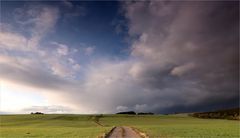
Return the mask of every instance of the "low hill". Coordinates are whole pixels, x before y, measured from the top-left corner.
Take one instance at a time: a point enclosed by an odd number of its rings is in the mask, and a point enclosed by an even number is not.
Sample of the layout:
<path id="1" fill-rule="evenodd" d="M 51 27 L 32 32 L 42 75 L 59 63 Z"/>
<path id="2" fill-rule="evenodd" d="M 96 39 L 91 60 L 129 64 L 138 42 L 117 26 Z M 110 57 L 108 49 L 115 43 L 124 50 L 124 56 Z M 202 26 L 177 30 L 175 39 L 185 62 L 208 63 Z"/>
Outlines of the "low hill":
<path id="1" fill-rule="evenodd" d="M 191 116 L 201 118 L 207 118 L 222 119 L 238 120 L 240 120 L 240 118 L 239 114 L 240 108 L 235 108 L 231 109 L 220 110 L 209 112 L 205 112 L 193 113 L 189 115 Z"/>

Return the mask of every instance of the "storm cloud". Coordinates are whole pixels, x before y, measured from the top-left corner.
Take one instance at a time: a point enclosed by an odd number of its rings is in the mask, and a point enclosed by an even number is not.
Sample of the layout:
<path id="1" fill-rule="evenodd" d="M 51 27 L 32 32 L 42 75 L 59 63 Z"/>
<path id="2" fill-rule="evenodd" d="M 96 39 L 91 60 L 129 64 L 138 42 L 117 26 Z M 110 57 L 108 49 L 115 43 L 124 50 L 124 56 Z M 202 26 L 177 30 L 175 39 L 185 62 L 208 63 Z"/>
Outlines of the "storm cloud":
<path id="1" fill-rule="evenodd" d="M 131 2 L 123 4 L 123 8 L 124 14 L 128 21 L 129 33 L 129 37 L 133 38 L 131 50 L 131 55 L 127 62 L 125 61 L 120 63 L 106 64 L 102 66 L 98 66 L 96 70 L 88 72 L 91 77 L 85 81 L 90 83 L 98 81 L 97 85 L 87 87 L 92 94 L 91 98 L 97 93 L 97 99 L 88 99 L 97 109 L 104 110 L 100 107 L 108 108 L 115 108 L 123 107 L 126 109 L 138 110 L 141 104 L 141 110 L 145 111 L 164 112 L 174 112 L 208 110 L 219 108 L 226 108 L 234 106 L 238 106 L 239 91 L 238 90 L 238 74 L 239 70 L 238 51 L 239 24 L 238 15 L 238 8 L 235 2 L 183 2 Z"/>
<path id="2" fill-rule="evenodd" d="M 194 2 L 150 1 L 144 2 L 140 1 L 138 2 L 125 2 L 121 3 L 121 13 L 125 18 L 127 25 L 127 39 L 131 41 L 131 45 L 129 49 L 129 55 L 126 59 L 116 60 L 102 58 L 83 66 L 74 63 L 77 62 L 71 58 L 73 53 L 69 53 L 68 46 L 62 44 L 56 50 L 62 55 L 53 54 L 45 49 L 36 48 L 30 52 L 37 53 L 37 57 L 31 59 L 31 63 L 20 60 L 12 60 L 15 62 L 5 62 L 10 59 L 11 55 L 5 56 L 0 56 L 0 74 L 2 78 L 26 85 L 31 85 L 43 89 L 53 90 L 53 93 L 60 96 L 59 103 L 72 103 L 76 112 L 84 113 L 112 113 L 125 110 L 134 110 L 138 112 L 172 113 L 173 112 L 186 112 L 210 110 L 220 108 L 234 107 L 239 105 L 239 14 L 238 2 Z M 53 12 L 56 17 L 50 24 L 55 24 L 59 16 L 57 10 L 52 11 L 44 9 L 45 13 Z M 46 31 L 37 37 L 38 38 L 34 46 L 37 46 Z M 73 76 L 82 71 L 84 75 L 80 79 Z M 78 65 L 80 69 L 76 71 L 69 66 Z M 20 40 L 28 41 L 22 36 L 15 36 Z M 64 68 L 63 71 L 56 73 L 56 69 Z M 90 56 L 95 49 L 92 49 L 87 56 Z M 11 43 L 12 50 L 16 46 Z M 41 57 L 47 61 L 40 61 Z M 67 61 L 63 63 L 58 60 Z M 66 109 L 73 111 L 70 107 Z M 60 67 L 55 64 L 59 63 Z M 69 70 L 64 71 L 65 68 Z"/>
<path id="3" fill-rule="evenodd" d="M 212 108 L 218 108 L 238 105 L 238 93 L 239 51 L 238 47 L 239 29 L 238 10 L 237 3 L 233 2 L 157 2 L 139 2 L 126 4 L 124 7 L 126 11 L 125 15 L 129 20 L 129 35 L 139 35 L 139 39 L 133 42 L 133 46 L 132 55 L 140 60 L 133 64 L 131 73 L 136 80 L 141 82 L 145 86 L 151 89 L 155 89 L 154 95 L 159 98 L 150 100 L 159 104 L 155 111 L 161 111 L 162 99 L 171 101 L 171 108 L 178 107 L 178 110 L 190 108 L 188 110 L 200 110 Z"/>
<path id="4" fill-rule="evenodd" d="M 131 55 L 128 61 L 123 61 L 115 63 L 102 64 L 98 63 L 88 71 L 84 87 L 86 103 L 91 102 L 90 108 L 94 108 L 101 111 L 109 112 L 120 109 L 124 109 L 142 111 L 153 111 L 158 113 L 179 112 L 207 110 L 237 106 L 239 94 L 238 87 L 238 67 L 239 63 L 238 58 L 238 35 L 238 8 L 235 3 L 215 2 L 188 2 L 184 3 L 172 2 L 135 2 L 131 3 L 124 3 L 123 8 L 125 16 L 128 20 L 129 32 L 129 37 L 133 37 L 133 42 L 131 49 Z M 138 39 L 134 39 L 137 35 Z"/>

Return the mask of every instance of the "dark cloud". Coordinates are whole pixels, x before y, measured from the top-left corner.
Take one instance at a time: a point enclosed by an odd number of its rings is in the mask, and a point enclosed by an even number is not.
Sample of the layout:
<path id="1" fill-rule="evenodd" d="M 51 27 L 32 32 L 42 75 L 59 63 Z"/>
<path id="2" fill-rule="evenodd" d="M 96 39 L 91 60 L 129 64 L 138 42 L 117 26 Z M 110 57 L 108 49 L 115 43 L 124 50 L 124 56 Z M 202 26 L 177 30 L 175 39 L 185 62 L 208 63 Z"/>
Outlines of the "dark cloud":
<path id="1" fill-rule="evenodd" d="M 238 58 L 239 54 L 238 50 L 239 26 L 239 16 L 237 2 L 186 2 L 182 3 L 176 2 L 138 2 L 125 4 L 126 16 L 129 21 L 129 31 L 130 35 L 140 35 L 139 40 L 134 41 L 132 55 L 141 59 L 138 64 L 135 70 L 133 64 L 133 75 L 143 83 L 150 85 L 150 89 L 158 89 L 152 94 L 159 98 L 149 101 L 152 104 L 156 103 L 161 105 L 161 100 L 168 100 L 173 102 L 169 109 L 176 109 L 185 111 L 208 109 L 212 104 L 214 108 L 225 107 L 229 105 L 234 106 L 239 106 L 236 100 L 239 96 L 238 83 L 239 63 Z M 168 108 L 160 106 L 155 109 L 160 112 L 164 109 L 166 113 Z M 164 89 L 170 89 L 167 93 Z M 140 15 L 144 12 L 144 16 Z M 150 77 L 152 81 L 148 81 Z"/>
<path id="2" fill-rule="evenodd" d="M 99 59 L 81 67 L 84 68 L 84 75 L 81 80 L 74 78 L 68 78 L 54 74 L 49 68 L 58 58 L 50 62 L 46 61 L 43 64 L 40 58 L 32 59 L 32 64 L 24 65 L 25 61 L 18 60 L 18 62 L 5 62 L 9 59 L 0 60 L 0 74 L 2 78 L 39 88 L 51 89 L 56 94 L 64 98 L 57 99 L 60 104 L 68 103 L 75 106 L 74 112 L 97 113 L 106 113 L 127 110 L 146 111 L 160 113 L 201 111 L 222 108 L 234 107 L 239 105 L 239 64 L 239 12 L 238 2 L 169 2 L 154 1 L 140 2 L 125 2 L 122 4 L 123 12 L 128 24 L 128 35 L 132 40 L 132 44 L 129 58 L 122 60 L 113 60 Z M 54 57 L 46 56 L 39 56 L 46 60 Z M 63 65 L 58 69 L 65 68 L 69 67 Z"/>

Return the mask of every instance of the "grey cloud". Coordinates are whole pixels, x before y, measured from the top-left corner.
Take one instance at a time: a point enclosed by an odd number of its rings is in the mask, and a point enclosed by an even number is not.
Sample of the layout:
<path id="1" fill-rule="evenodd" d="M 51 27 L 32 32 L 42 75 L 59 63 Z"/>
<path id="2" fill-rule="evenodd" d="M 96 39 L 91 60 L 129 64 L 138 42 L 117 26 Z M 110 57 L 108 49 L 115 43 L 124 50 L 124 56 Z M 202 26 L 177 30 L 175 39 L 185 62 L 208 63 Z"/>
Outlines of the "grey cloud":
<path id="1" fill-rule="evenodd" d="M 64 86 L 65 85 L 74 85 L 69 80 L 67 81 L 57 76 L 53 75 L 48 72 L 45 71 L 40 68 L 36 67 L 26 67 L 28 66 L 18 67 L 12 65 L 17 63 L 8 64 L 0 63 L 1 66 L 0 71 L 1 79 L 6 79 L 12 81 L 17 82 L 21 84 L 33 86 L 39 88 L 43 88 L 47 89 L 58 90 L 65 89 Z"/>
<path id="2" fill-rule="evenodd" d="M 237 30 L 239 30 L 238 9 L 235 2 L 231 3 L 219 2 L 187 2 L 183 3 L 173 2 L 138 2 L 128 4 L 124 7 L 126 11 L 126 17 L 129 19 L 130 25 L 129 31 L 130 35 L 140 35 L 139 39 L 134 42 L 133 47 L 132 55 L 141 59 L 138 64 L 142 66 L 134 73 L 139 75 L 135 77 L 143 83 L 149 84 L 151 89 L 158 89 L 154 94 L 157 98 L 147 102 L 161 104 L 165 100 L 174 101 L 170 108 L 179 107 L 181 110 L 181 106 L 185 107 L 184 111 L 188 107 L 196 107 L 194 110 L 199 110 L 211 106 L 209 99 L 214 99 L 213 105 L 217 103 L 219 109 L 221 106 L 228 105 L 226 102 L 233 103 L 237 106 L 234 100 L 238 95 L 238 64 L 238 39 L 239 35 Z M 159 112 L 165 107 L 156 107 Z M 167 93 L 164 89 L 170 89 Z M 151 77 L 153 81 L 148 81 Z M 167 84 L 162 87 L 163 83 Z M 140 15 L 144 12 L 144 16 Z M 156 84 L 155 86 L 151 84 Z M 193 108 L 188 109 L 193 110 Z"/>
<path id="3" fill-rule="evenodd" d="M 104 61 L 89 65 L 89 67 L 85 75 L 86 77 L 78 88 L 80 90 L 74 90 L 68 95 L 72 102 L 98 112 L 116 112 L 119 106 L 128 107 L 125 109 L 130 109 L 142 111 L 171 112 L 175 109 L 177 111 L 194 111 L 206 109 L 237 106 L 236 97 L 238 97 L 238 75 L 238 52 L 235 51 L 238 49 L 238 21 L 236 18 L 239 9 L 232 2 L 225 6 L 225 3 L 193 2 L 180 3 L 176 2 L 137 2 L 124 5 L 125 11 L 125 15 L 129 22 L 129 35 L 134 37 L 136 34 L 139 38 L 133 40 L 131 55 L 127 61 Z"/>
<path id="4" fill-rule="evenodd" d="M 117 106 L 116 110 L 117 108 L 117 111 L 121 112 L 124 111 L 128 111 L 130 109 L 128 107 L 124 106 Z"/>
<path id="5" fill-rule="evenodd" d="M 63 0 L 63 2 L 62 2 L 64 6 L 69 7 L 67 8 L 72 8 L 74 6 L 71 2 L 67 0 Z"/>
<path id="6" fill-rule="evenodd" d="M 2 77 L 38 87 L 59 90 L 57 93 L 63 97 L 70 103 L 83 108 L 87 111 L 103 113 L 116 112 L 120 110 L 127 110 L 146 111 L 160 113 L 195 111 L 209 110 L 217 108 L 224 108 L 238 106 L 239 88 L 239 58 L 238 60 L 239 53 L 238 44 L 239 32 L 238 7 L 235 2 L 169 2 L 162 2 L 154 1 L 142 2 L 126 2 L 122 5 L 125 16 L 128 21 L 129 35 L 132 39 L 131 54 L 128 59 L 121 61 L 98 60 L 84 67 L 84 76 L 81 81 L 68 79 L 53 75 L 43 70 L 39 66 L 33 67 L 24 67 L 21 69 L 5 64 L 1 63 L 0 74 Z"/>

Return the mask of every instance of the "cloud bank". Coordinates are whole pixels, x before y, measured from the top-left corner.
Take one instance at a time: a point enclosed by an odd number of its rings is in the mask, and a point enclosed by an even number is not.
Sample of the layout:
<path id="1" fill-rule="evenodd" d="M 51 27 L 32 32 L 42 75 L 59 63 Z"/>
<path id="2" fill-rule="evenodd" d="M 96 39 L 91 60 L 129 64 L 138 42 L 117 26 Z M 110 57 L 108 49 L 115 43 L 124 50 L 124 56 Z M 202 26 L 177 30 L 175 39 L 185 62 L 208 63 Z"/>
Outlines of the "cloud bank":
<path id="1" fill-rule="evenodd" d="M 46 8 L 39 10 L 36 20 L 40 18 L 45 22 L 35 22 L 31 32 L 37 32 L 32 34 L 30 38 L 25 37 L 17 33 L 13 33 L 9 30 L 1 33 L 0 49 L 4 49 L 0 56 L 0 74 L 1 78 L 43 89 L 53 90 L 51 94 L 53 94 L 63 97 L 58 99 L 51 97 L 48 99 L 53 99 L 65 108 L 64 103 L 72 104 L 76 113 L 113 113 L 118 111 L 129 110 L 163 113 L 197 111 L 238 106 L 239 102 L 239 53 L 238 44 L 239 32 L 238 7 L 235 2 L 170 2 L 149 1 L 147 2 L 126 2 L 122 3 L 122 12 L 127 21 L 128 29 L 128 37 L 132 42 L 129 58 L 122 60 L 100 59 L 80 67 L 72 57 L 74 52 L 66 45 L 55 42 L 51 43 L 58 48 L 51 51 L 41 48 L 39 44 L 49 28 L 54 26 L 58 19 L 58 9 Z M 19 56 L 11 55 L 9 51 L 13 50 L 24 53 L 25 56 Z M 85 53 L 88 57 L 94 52 L 94 48 L 90 47 L 85 49 Z M 83 78 L 76 78 L 77 74 L 83 70 L 84 74 Z M 33 50 L 27 51 L 21 49 L 28 49 L 29 43 L 31 47 L 35 47 Z M 47 27 L 39 32 L 40 26 Z M 8 44 L 10 35 L 13 40 Z M 50 20 L 45 20 L 51 18 L 48 16 L 55 16 Z M 48 27 L 42 25 L 46 23 Z M 47 106 L 46 110 L 51 110 Z"/>

